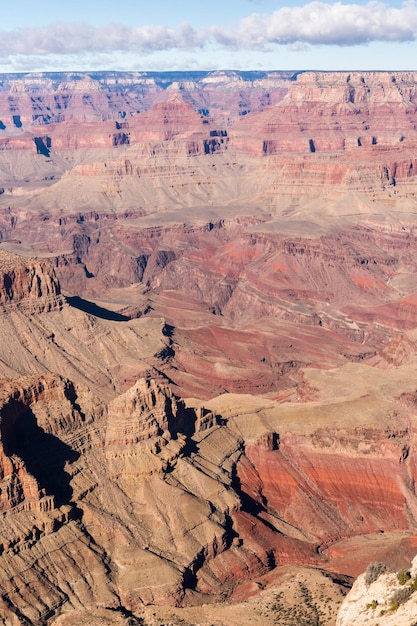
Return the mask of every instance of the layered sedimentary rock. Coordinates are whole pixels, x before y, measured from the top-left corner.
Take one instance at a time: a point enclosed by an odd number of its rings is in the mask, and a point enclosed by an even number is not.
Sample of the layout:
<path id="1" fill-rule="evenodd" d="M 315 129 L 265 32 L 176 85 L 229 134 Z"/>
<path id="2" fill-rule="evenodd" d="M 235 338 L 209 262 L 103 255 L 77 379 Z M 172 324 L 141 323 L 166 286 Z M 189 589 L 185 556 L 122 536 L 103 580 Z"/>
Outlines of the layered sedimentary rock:
<path id="1" fill-rule="evenodd" d="M 14 77 L 3 80 L 4 94 L 13 89 L 13 104 L 22 121 L 0 131 L 9 148 L 0 153 L 3 193 L 0 197 L 0 228 L 4 248 L 31 253 L 40 251 L 52 261 L 67 295 L 116 300 L 129 317 L 159 309 L 175 328 L 174 369 L 165 358 L 164 373 L 184 393 L 209 396 L 222 390 L 282 392 L 295 387 L 298 368 L 312 363 L 329 366 L 375 357 L 383 344 L 399 330 L 410 331 L 415 323 L 414 255 L 414 81 L 414 73 L 303 73 L 295 75 L 246 75 L 219 73 L 189 77 L 112 76 L 100 77 L 27 76 L 19 90 Z M 44 133 L 38 133 L 40 119 L 22 115 L 32 96 L 40 108 L 55 99 L 63 107 L 62 93 L 66 95 L 65 119 L 43 120 Z M 198 378 L 209 344 L 213 362 L 206 366 L 211 381 L 206 392 Z M 259 319 L 263 319 L 264 339 L 251 350 Z M 203 324 L 190 335 L 188 319 L 206 316 Z M 139 284 L 142 292 L 116 294 L 109 291 Z M 13 142 L 27 142 L 16 161 Z M 279 334 L 290 339 L 271 344 L 270 337 Z M 122 109 L 121 97 L 131 104 Z M 233 342 L 239 349 L 226 349 Z"/>
<path id="2" fill-rule="evenodd" d="M 116 594 L 106 580 L 105 555 L 86 533 L 80 521 L 76 506 L 72 499 L 71 466 L 80 455 L 79 451 L 96 439 L 92 408 L 80 392 L 68 381 L 52 375 L 1 382 L 1 421 L 0 425 L 2 452 L 2 543 L 0 559 L 1 623 L 45 624 L 68 600 L 72 606 L 82 606 L 89 602 L 103 602 L 112 606 L 118 606 Z"/>
<path id="3" fill-rule="evenodd" d="M 0 251 L 0 306 L 3 313 L 12 307 L 34 313 L 39 313 L 44 311 L 59 310 L 63 305 L 63 299 L 60 292 L 60 285 L 49 263 L 17 256 L 4 251 Z"/>
<path id="4" fill-rule="evenodd" d="M 228 72 L 170 76 L 104 75 L 4 77 L 0 90 L 0 377 L 0 506 L 3 511 L 0 574 L 2 623 L 78 624 L 84 610 L 92 619 L 121 623 L 145 615 L 144 606 L 189 605 L 228 598 L 240 599 L 279 582 L 283 568 L 315 568 L 346 584 L 373 560 L 386 560 L 401 569 L 416 552 L 417 499 L 415 490 L 416 340 L 415 83 L 415 73 L 275 73 L 250 75 Z"/>
<path id="5" fill-rule="evenodd" d="M 147 73 L 143 72 L 67 73 L 3 75 L 0 90 L 2 117 L 1 129 L 6 135 L 31 126 L 44 126 L 71 121 L 81 122 L 115 120 L 121 124 L 134 114 L 148 110 L 155 103 L 179 93 L 184 94 L 188 102 L 206 118 L 213 108 L 220 116 L 244 116 L 254 109 L 258 109 L 277 102 L 285 95 L 289 79 L 293 76 L 293 72 L 254 72 L 248 73 L 215 71 L 210 72 Z"/>
<path id="6" fill-rule="evenodd" d="M 107 606 L 122 609 L 127 614 L 140 615 L 144 604 L 188 604 L 233 591 L 246 580 L 292 564 L 304 564 L 334 571 L 344 557 L 344 573 L 354 574 L 369 561 L 371 552 L 401 567 L 403 558 L 417 548 L 412 532 L 416 522 L 414 417 L 402 402 L 414 390 L 415 368 L 402 367 L 395 375 L 381 372 L 377 378 L 366 366 L 356 366 L 356 372 L 305 372 L 319 399 L 312 403 L 285 406 L 266 399 L 227 394 L 211 401 L 208 406 L 185 404 L 156 382 L 143 380 L 107 405 L 100 403 L 87 391 L 53 375 L 2 383 L 1 434 L 4 491 L 19 497 L 3 502 L 3 546 L 0 563 L 4 624 L 16 616 L 33 624 L 49 623 L 56 613 Z M 367 538 L 354 556 L 349 543 L 362 534 Z M 358 388 L 337 393 L 354 376 L 362 381 Z M 31 567 L 32 579 L 24 578 L 22 568 Z M 386 539 L 378 546 L 377 536 L 383 531 Z"/>

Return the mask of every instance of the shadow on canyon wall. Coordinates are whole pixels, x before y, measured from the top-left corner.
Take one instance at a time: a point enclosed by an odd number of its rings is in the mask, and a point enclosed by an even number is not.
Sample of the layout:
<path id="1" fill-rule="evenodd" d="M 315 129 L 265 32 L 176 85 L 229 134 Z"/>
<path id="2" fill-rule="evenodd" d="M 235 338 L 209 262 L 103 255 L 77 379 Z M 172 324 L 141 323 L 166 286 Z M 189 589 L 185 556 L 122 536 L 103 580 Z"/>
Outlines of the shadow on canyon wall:
<path id="1" fill-rule="evenodd" d="M 99 306 L 94 303 L 77 296 L 68 297 L 67 295 L 66 300 L 69 305 L 84 312 L 95 316 L 99 318 L 111 321 L 121 321 L 119 322 L 129 321 L 129 317 L 113 311 L 107 309 Z"/>

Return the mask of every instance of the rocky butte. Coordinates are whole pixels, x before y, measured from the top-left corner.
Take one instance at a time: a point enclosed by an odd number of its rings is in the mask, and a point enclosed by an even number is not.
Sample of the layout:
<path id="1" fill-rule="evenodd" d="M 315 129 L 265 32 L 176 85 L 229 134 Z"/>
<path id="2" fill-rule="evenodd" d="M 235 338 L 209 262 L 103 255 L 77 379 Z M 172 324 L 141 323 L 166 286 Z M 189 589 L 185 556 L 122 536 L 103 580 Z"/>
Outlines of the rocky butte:
<path id="1" fill-rule="evenodd" d="M 232 72 L 124 73 L 1 75 L 0 89 L 0 625 L 61 626 L 115 624 L 302 624 L 392 623 L 413 611 L 417 544 L 417 281 L 417 72 Z M 359 577 L 337 615 L 344 596 L 369 563 L 381 563 L 388 569 L 372 584 Z M 398 570 L 411 572 L 397 607 Z"/>

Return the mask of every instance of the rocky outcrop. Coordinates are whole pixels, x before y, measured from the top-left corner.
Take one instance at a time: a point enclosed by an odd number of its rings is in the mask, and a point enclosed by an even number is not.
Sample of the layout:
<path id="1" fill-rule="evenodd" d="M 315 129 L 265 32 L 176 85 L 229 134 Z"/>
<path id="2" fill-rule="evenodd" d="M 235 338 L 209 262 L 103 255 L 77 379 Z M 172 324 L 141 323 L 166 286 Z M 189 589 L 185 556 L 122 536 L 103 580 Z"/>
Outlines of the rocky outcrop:
<path id="1" fill-rule="evenodd" d="M 184 404 L 175 398 L 169 390 L 163 390 L 153 381 L 147 381 L 142 379 L 123 395 L 116 399 L 110 404 L 105 443 L 106 457 L 112 474 L 118 476 L 130 467 L 130 471 L 134 471 L 136 476 L 151 474 L 155 471 L 160 472 L 169 470 L 170 454 L 166 448 L 173 439 L 177 441 L 173 448 L 173 458 L 177 457 L 185 445 L 185 433 L 194 431 L 194 417 L 190 411 L 188 417 L 190 423 L 186 425 L 186 416 Z"/>
<path id="2" fill-rule="evenodd" d="M 5 511 L 14 509 L 30 511 L 52 511 L 57 503 L 66 503 L 70 492 L 64 466 L 66 462 L 74 459 L 76 455 L 71 449 L 61 442 L 61 438 L 69 433 L 73 433 L 85 425 L 85 417 L 76 401 L 77 394 L 73 384 L 59 377 L 50 374 L 41 378 L 37 377 L 16 379 L 12 382 L 2 381 L 1 387 L 0 410 L 1 462 L 2 466 L 1 509 Z"/>
<path id="3" fill-rule="evenodd" d="M 46 311 L 59 310 L 63 305 L 63 299 L 61 295 L 59 283 L 52 268 L 49 263 L 32 259 L 25 258 L 0 250 L 0 309 L 4 312 L 12 307 L 32 313 L 38 313 Z"/>
<path id="4" fill-rule="evenodd" d="M 371 563 L 364 574 L 358 577 L 353 586 L 340 607 L 336 622 L 336 626 L 349 626 L 353 624 L 366 624 L 370 626 L 382 625 L 387 626 L 414 626 L 417 612 L 417 597 L 415 593 L 417 585 L 417 557 L 412 560 L 410 569 L 405 568 L 399 572 L 389 571 L 383 563 Z"/>

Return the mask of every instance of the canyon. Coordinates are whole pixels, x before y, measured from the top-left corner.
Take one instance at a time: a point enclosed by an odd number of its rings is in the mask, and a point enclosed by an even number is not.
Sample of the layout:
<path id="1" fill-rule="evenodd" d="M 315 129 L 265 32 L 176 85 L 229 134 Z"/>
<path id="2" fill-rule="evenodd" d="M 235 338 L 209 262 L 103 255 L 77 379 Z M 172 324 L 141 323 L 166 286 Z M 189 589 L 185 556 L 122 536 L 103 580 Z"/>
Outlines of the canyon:
<path id="1" fill-rule="evenodd" d="M 0 623 L 7 625 L 146 624 L 291 624 L 290 611 L 302 605 L 304 619 L 334 626 L 342 598 L 371 561 L 383 561 L 394 571 L 408 566 L 417 551 L 417 385 L 417 158 L 417 72 L 226 72 L 25 74 L 0 76 L 0 319 Z"/>

